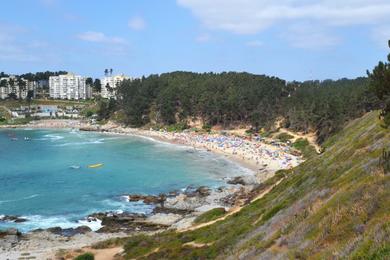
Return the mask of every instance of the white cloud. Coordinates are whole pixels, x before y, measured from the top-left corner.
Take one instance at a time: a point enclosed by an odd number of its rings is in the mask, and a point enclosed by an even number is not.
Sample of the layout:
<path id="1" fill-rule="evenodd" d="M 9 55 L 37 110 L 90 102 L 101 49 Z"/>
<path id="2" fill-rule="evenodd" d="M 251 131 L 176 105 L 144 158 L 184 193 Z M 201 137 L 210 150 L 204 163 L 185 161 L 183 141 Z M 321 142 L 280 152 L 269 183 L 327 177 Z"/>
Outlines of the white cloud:
<path id="1" fill-rule="evenodd" d="M 141 17 L 140 16 L 136 16 L 136 17 L 131 18 L 128 23 L 128 25 L 131 29 L 139 31 L 144 29 L 146 28 L 146 24 L 145 20 Z"/>
<path id="2" fill-rule="evenodd" d="M 331 33 L 325 28 L 319 25 L 310 25 L 301 23 L 303 24 L 294 24 L 286 28 L 288 29 L 279 36 L 289 42 L 291 46 L 298 48 L 317 50 L 329 48 L 338 44 L 341 42 L 341 39 Z"/>
<path id="3" fill-rule="evenodd" d="M 119 37 L 112 37 L 108 36 L 101 32 L 88 31 L 80 34 L 76 36 L 81 40 L 89 42 L 101 43 L 118 44 L 123 44 L 127 42 L 123 39 Z"/>
<path id="4" fill-rule="evenodd" d="M 390 23 L 389 26 L 381 26 L 374 29 L 373 32 L 372 37 L 373 39 L 380 47 L 388 49 L 386 48 L 390 47 L 388 46 L 388 42 L 390 39 Z"/>
<path id="5" fill-rule="evenodd" d="M 385 20 L 389 20 L 390 8 L 390 1 L 386 0 L 319 0 L 315 1 L 307 0 L 280 0 L 278 1 L 268 0 L 177 0 L 178 4 L 191 10 L 195 16 L 199 18 L 205 26 L 211 29 L 220 29 L 240 34 L 252 34 L 257 33 L 277 23 L 286 22 L 308 20 L 316 21 L 331 26 L 366 24 L 375 24 Z"/>
<path id="6" fill-rule="evenodd" d="M 247 46 L 252 47 L 261 47 L 265 44 L 263 42 L 258 40 L 253 40 L 255 41 L 250 41 L 246 43 Z"/>

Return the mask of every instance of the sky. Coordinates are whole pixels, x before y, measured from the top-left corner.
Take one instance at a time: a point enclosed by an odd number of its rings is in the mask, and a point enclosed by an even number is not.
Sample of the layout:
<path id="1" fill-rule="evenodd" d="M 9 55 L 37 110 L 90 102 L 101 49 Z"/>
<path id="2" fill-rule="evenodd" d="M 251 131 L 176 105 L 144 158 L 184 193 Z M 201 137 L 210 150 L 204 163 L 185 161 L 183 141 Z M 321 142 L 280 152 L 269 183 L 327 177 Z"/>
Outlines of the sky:
<path id="1" fill-rule="evenodd" d="M 366 75 L 366 70 L 371 69 L 380 60 L 385 60 L 388 52 L 387 42 L 390 38 L 390 0 L 382 0 L 211 0 L 112 0 L 108 1 L 88 0 L 6 0 L 1 2 L 0 29 L 0 71 L 15 74 L 51 70 L 65 70 L 86 76 L 99 77 L 103 76 L 105 68 L 112 68 L 115 74 L 125 74 L 133 77 L 175 71 L 213 72 L 232 71 L 242 71 L 279 77 L 288 80 L 299 80 L 353 78 Z"/>

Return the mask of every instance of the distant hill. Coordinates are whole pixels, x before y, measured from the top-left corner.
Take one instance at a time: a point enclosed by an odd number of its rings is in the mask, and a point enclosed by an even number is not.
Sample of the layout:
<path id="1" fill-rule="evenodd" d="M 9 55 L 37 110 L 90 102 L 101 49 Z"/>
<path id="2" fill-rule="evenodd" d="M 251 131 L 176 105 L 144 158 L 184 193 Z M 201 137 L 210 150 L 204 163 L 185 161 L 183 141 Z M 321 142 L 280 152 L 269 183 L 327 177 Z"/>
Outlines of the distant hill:
<path id="1" fill-rule="evenodd" d="M 259 192 L 282 180 L 278 185 L 262 198 L 246 206 L 239 212 L 219 222 L 196 230 L 179 233 L 170 231 L 152 236 L 138 236 L 128 239 L 125 247 L 127 258 L 148 259 L 284 259 L 337 259 L 341 258 L 362 259 L 390 259 L 390 173 L 385 171 L 383 167 L 384 161 L 381 157 L 384 149 L 390 149 L 390 131 L 381 127 L 378 118 L 378 112 L 371 112 L 351 122 L 341 131 L 324 142 L 325 152 L 308 160 L 292 170 L 279 172 L 260 187 Z"/>

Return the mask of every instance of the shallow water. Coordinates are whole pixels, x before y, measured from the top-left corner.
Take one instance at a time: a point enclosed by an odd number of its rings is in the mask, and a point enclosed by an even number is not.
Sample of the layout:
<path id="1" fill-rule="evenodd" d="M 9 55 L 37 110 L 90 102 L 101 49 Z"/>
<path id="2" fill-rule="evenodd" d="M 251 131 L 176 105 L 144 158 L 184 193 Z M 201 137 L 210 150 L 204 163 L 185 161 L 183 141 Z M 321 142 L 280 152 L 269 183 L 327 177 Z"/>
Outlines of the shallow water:
<path id="1" fill-rule="evenodd" d="M 59 226 L 66 228 L 86 224 L 79 221 L 89 214 L 104 211 L 125 211 L 143 213 L 149 213 L 153 208 L 142 203 L 128 203 L 123 199 L 122 195 L 132 193 L 155 194 L 182 189 L 190 185 L 199 186 L 204 185 L 214 187 L 225 185 L 222 177 L 241 175 L 249 171 L 220 157 L 203 151 L 196 151 L 190 148 L 157 142 L 138 137 L 119 136 L 67 130 L 42 130 L 21 129 L 17 130 L 0 130 L 0 215 L 16 215 L 26 217 L 29 221 L 22 223 L 0 223 L 0 229 L 15 227 L 22 231 Z M 103 167 L 92 169 L 88 165 L 102 163 Z"/>

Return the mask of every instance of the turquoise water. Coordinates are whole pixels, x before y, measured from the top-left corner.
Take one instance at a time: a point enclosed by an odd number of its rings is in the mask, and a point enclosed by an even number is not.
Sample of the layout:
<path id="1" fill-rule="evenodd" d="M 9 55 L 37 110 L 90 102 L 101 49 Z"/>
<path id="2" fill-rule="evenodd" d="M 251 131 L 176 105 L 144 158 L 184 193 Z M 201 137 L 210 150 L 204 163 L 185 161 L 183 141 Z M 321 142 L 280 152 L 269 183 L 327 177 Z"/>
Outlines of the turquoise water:
<path id="1" fill-rule="evenodd" d="M 0 130 L 0 215 L 14 215 L 26 217 L 29 221 L 22 223 L 8 223 L 0 222 L 0 229 L 15 227 L 22 231 L 59 226 L 66 228 L 86 224 L 82 220 L 89 214 L 96 212 L 111 211 L 122 211 L 148 213 L 152 210 L 150 206 L 139 203 L 130 203 L 124 200 L 123 195 L 132 193 L 155 194 L 183 189 L 189 185 L 217 187 L 225 184 L 223 177 L 244 174 L 246 170 L 222 158 L 206 152 L 196 151 L 190 148 L 157 142 L 139 137 L 120 136 L 67 130 L 37 130 L 21 129 L 19 130 Z M 88 168 L 89 164 L 104 163 L 103 167 L 95 169 Z"/>

